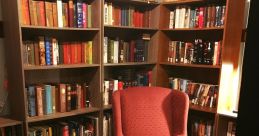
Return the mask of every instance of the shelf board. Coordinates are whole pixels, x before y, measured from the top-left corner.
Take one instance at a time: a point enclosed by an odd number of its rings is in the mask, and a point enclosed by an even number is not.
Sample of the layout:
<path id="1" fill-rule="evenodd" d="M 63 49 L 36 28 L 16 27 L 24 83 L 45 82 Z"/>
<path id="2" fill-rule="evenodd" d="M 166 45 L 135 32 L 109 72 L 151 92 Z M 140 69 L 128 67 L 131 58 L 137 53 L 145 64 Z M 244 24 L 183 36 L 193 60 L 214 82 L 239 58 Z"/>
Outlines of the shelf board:
<path id="1" fill-rule="evenodd" d="M 199 106 L 197 105 L 189 104 L 189 109 L 199 111 L 211 113 L 216 113 L 216 111 L 217 113 L 216 108 L 212 108 Z"/>
<path id="2" fill-rule="evenodd" d="M 41 70 L 56 69 L 61 69 L 76 68 L 80 68 L 93 67 L 97 67 L 101 65 L 98 64 L 69 64 L 65 65 L 58 65 L 42 66 L 24 66 L 24 70 Z"/>
<path id="3" fill-rule="evenodd" d="M 97 28 L 79 28 L 65 27 L 53 27 L 39 26 L 24 25 L 22 25 L 21 28 L 24 29 L 35 29 L 50 30 L 57 30 L 72 31 L 98 31 L 101 29 Z"/>
<path id="4" fill-rule="evenodd" d="M 112 105 L 110 103 L 109 105 L 105 105 L 103 106 L 103 110 L 108 110 L 112 109 Z"/>
<path id="5" fill-rule="evenodd" d="M 116 2 L 125 3 L 139 5 L 159 5 L 159 3 L 157 2 L 155 2 L 147 0 L 146 1 L 142 0 L 108 0 L 106 1 L 112 2 Z"/>
<path id="6" fill-rule="evenodd" d="M 19 125 L 23 124 L 21 123 L 23 122 L 11 119 L 2 117 L 0 117 L 0 128 L 5 127 Z"/>
<path id="7" fill-rule="evenodd" d="M 220 69 L 221 67 L 222 66 L 216 65 L 217 66 L 213 65 L 209 65 L 195 64 L 188 64 L 174 63 L 165 62 L 161 62 L 160 65 L 166 65 L 173 66 L 186 67 L 190 67 L 205 68 L 211 68 Z"/>
<path id="8" fill-rule="evenodd" d="M 168 6 L 175 5 L 181 5 L 186 4 L 184 5 L 189 4 L 202 4 L 217 3 L 224 3 L 227 1 L 225 0 L 177 0 L 168 2 L 163 2 L 160 4 Z"/>
<path id="9" fill-rule="evenodd" d="M 168 31 L 166 32 L 170 31 L 168 32 L 181 31 L 223 31 L 224 29 L 224 27 L 209 27 L 207 28 L 181 28 L 169 29 L 170 28 L 162 29 L 160 30 L 164 31 Z"/>
<path id="10" fill-rule="evenodd" d="M 142 30 L 153 31 L 157 31 L 158 29 L 159 28 L 154 28 L 140 27 L 125 26 L 118 26 L 108 25 L 104 25 L 104 28 L 115 29 L 119 29 L 126 30 L 124 29 L 131 30 Z"/>
<path id="11" fill-rule="evenodd" d="M 108 63 L 103 65 L 107 67 L 110 66 L 108 67 L 122 66 L 130 66 L 145 65 L 154 65 L 157 63 L 153 62 L 129 62 L 125 63 Z"/>
<path id="12" fill-rule="evenodd" d="M 196 3 L 205 2 L 205 0 L 174 0 L 176 1 L 162 2 L 163 5 L 172 5 L 181 4 L 185 4 Z"/>
<path id="13" fill-rule="evenodd" d="M 239 113 L 228 112 L 230 111 L 226 111 L 224 112 L 220 112 L 219 115 L 222 116 L 230 118 L 235 118 L 233 119 L 237 118 L 238 114 Z"/>
<path id="14" fill-rule="evenodd" d="M 27 120 L 29 123 L 42 121 L 47 120 L 60 118 L 65 117 L 74 116 L 88 113 L 100 111 L 100 108 L 96 108 L 92 107 L 91 108 L 87 108 L 74 110 L 69 112 L 64 112 L 62 113 L 58 112 L 53 114 L 40 116 L 30 117 L 27 118 Z"/>

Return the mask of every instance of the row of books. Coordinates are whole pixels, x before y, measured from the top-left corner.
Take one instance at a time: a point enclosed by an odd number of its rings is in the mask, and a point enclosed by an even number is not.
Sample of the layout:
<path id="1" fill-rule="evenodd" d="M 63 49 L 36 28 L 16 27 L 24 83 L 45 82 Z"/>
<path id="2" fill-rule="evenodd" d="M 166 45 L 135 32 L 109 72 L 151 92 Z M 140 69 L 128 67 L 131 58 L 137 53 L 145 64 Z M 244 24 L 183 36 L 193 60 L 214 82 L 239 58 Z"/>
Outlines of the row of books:
<path id="1" fill-rule="evenodd" d="M 100 136 L 99 131 L 99 118 L 94 116 L 85 116 L 82 118 L 65 121 L 53 122 L 47 124 L 41 125 L 30 126 L 29 129 L 29 136 Z"/>
<path id="2" fill-rule="evenodd" d="M 194 8 L 187 6 L 178 6 L 172 11 L 170 11 L 169 20 L 169 28 L 200 28 L 217 27 L 221 27 L 223 26 L 225 21 L 225 17 L 226 7 L 224 6 L 220 6 L 210 5 L 212 6 L 202 7 L 198 7 Z"/>
<path id="3" fill-rule="evenodd" d="M 235 136 L 236 134 L 236 123 L 233 121 L 229 121 L 228 124 L 227 131 L 227 135 L 225 136 Z"/>
<path id="4" fill-rule="evenodd" d="M 104 113 L 103 122 L 103 136 L 113 136 L 113 121 L 112 114 L 108 113 Z"/>
<path id="5" fill-rule="evenodd" d="M 150 71 L 146 72 L 143 72 L 137 73 L 135 79 L 130 80 L 116 79 L 105 80 L 104 82 L 103 99 L 103 105 L 107 105 L 111 104 L 112 94 L 113 92 L 118 90 L 122 90 L 129 87 L 140 86 L 151 86 L 151 84 L 152 72 Z"/>
<path id="6" fill-rule="evenodd" d="M 149 42 L 149 40 L 140 39 L 127 41 L 122 40 L 118 38 L 114 39 L 106 37 L 104 37 L 104 51 L 103 55 L 104 59 L 104 63 L 116 63 L 135 62 L 147 62 L 148 58 Z"/>
<path id="7" fill-rule="evenodd" d="M 175 90 L 178 90 L 186 93 L 189 97 L 189 99 L 192 104 L 207 107 L 214 108 L 216 107 L 218 90 L 218 85 L 207 84 L 201 83 L 196 83 L 186 79 L 179 78 L 169 77 L 169 87 Z"/>
<path id="8" fill-rule="evenodd" d="M 55 38 L 47 37 L 40 36 L 39 38 L 38 36 L 38 41 L 23 41 L 23 61 L 25 65 L 42 65 L 40 66 L 49 65 L 71 64 L 78 64 L 82 63 L 87 64 L 92 64 L 92 41 L 78 42 L 57 42 L 59 41 Z"/>
<path id="9" fill-rule="evenodd" d="M 67 84 L 62 83 L 58 84 L 54 84 L 30 85 L 26 87 L 28 110 L 28 115 L 29 117 L 46 115 L 51 114 L 53 114 L 57 112 L 68 112 L 73 110 L 80 109 L 88 107 L 91 107 L 90 100 L 90 92 L 87 84 L 86 83 L 80 84 L 79 83 L 73 84 Z"/>
<path id="10" fill-rule="evenodd" d="M 34 0 L 21 0 L 21 21 L 23 25 L 48 26 L 46 27 L 72 27 L 81 28 L 92 27 L 92 5 L 86 3 L 81 0 L 70 0 L 65 2 L 61 0 L 56 0 L 56 2 L 52 1 L 48 1 L 42 0 L 38 1 Z"/>
<path id="11" fill-rule="evenodd" d="M 216 65 L 220 65 L 221 55 L 222 42 L 220 41 L 213 42 L 211 41 L 204 41 L 201 39 L 197 39 L 193 42 L 171 41 L 169 42 L 168 53 L 168 62 L 173 63 L 195 64 L 199 64 Z"/>
<path id="12" fill-rule="evenodd" d="M 213 122 L 209 120 L 205 120 L 195 119 L 196 120 L 192 120 L 191 125 L 191 130 L 190 135 L 193 136 L 212 136 L 213 134 Z"/>
<path id="13" fill-rule="evenodd" d="M 19 126 L 10 126 L 8 127 L 1 127 L 0 130 L 0 136 L 22 136 L 22 128 Z"/>
<path id="14" fill-rule="evenodd" d="M 150 23 L 151 12 L 148 8 L 142 7 L 142 9 L 136 9 L 136 8 L 132 6 L 120 6 L 109 2 L 105 2 L 104 7 L 104 25 L 109 25 L 122 26 L 141 27 L 148 27 L 150 26 L 149 22 Z"/>

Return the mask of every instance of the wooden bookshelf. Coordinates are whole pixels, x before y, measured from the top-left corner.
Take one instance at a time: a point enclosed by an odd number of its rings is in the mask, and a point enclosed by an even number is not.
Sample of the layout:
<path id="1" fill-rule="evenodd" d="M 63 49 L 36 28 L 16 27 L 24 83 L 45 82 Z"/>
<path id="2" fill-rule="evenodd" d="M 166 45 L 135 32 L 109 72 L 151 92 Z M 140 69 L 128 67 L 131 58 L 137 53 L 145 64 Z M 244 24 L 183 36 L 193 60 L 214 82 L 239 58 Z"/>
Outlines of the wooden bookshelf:
<path id="1" fill-rule="evenodd" d="M 103 106 L 103 110 L 111 110 L 112 109 L 112 105 L 110 104 L 111 105 L 107 105 Z"/>
<path id="2" fill-rule="evenodd" d="M 195 64 L 188 64 L 174 63 L 164 62 L 159 63 L 162 65 L 176 66 L 179 67 L 192 67 L 205 68 L 220 69 L 221 67 L 222 66 L 216 65 L 209 65 Z"/>
<path id="3" fill-rule="evenodd" d="M 48 66 L 24 66 L 24 70 L 41 70 L 56 69 L 66 69 L 77 68 L 81 68 L 94 67 L 98 67 L 101 65 L 97 64 L 70 64 L 66 65 L 54 65 L 50 66 L 52 65 Z"/>
<path id="4" fill-rule="evenodd" d="M 36 122 L 40 122 L 41 121 L 54 119 L 68 117 L 72 116 L 76 116 L 85 114 L 95 112 L 99 112 L 100 110 L 100 108 L 90 107 L 91 108 L 79 109 L 68 112 L 64 112 L 62 113 L 58 112 L 54 114 L 39 116 L 31 117 L 27 117 L 28 123 Z"/>
<path id="5" fill-rule="evenodd" d="M 210 113 L 214 113 L 214 115 L 217 111 L 216 108 L 203 107 L 201 106 L 190 104 L 189 107 L 190 110 L 194 110 L 204 112 Z"/>
<path id="6" fill-rule="evenodd" d="M 54 30 L 69 31 L 98 31 L 101 29 L 99 28 L 80 28 L 64 27 L 55 27 L 39 26 L 23 25 L 20 27 L 23 29 L 34 29 L 41 30 L 39 29 L 48 30 Z"/>
<path id="7" fill-rule="evenodd" d="M 242 33 L 243 27 L 243 21 L 244 1 L 226 0 L 218 1 L 196 0 L 177 0 L 179 1 L 163 2 L 161 3 L 160 12 L 161 13 L 159 21 L 160 21 L 159 29 L 161 30 L 159 41 L 160 44 L 158 54 L 158 69 L 157 84 L 158 86 L 167 87 L 169 86 L 168 78 L 172 77 L 188 79 L 201 83 L 211 84 L 221 86 L 219 82 L 223 79 L 221 75 L 227 73 L 221 73 L 223 65 L 232 63 L 237 68 L 239 55 L 238 56 L 242 34 L 243 32 L 243 37 L 245 37 L 244 30 Z M 194 43 L 194 39 L 205 39 L 209 41 L 222 41 L 221 61 L 219 65 L 190 64 L 176 63 L 172 63 L 168 62 L 169 41 L 174 41 L 189 42 Z M 226 9 L 225 20 L 223 25 L 219 26 L 194 27 L 188 28 L 188 26 L 180 27 L 178 28 L 174 26 L 169 28 L 170 18 L 170 12 L 172 11 L 176 12 L 178 6 L 185 6 L 193 8 L 201 7 L 205 7 L 209 5 L 213 5 L 222 6 L 224 5 Z M 226 135 L 220 132 L 225 128 L 218 127 L 220 125 L 225 126 L 226 122 L 221 120 L 226 120 L 226 118 L 220 118 L 217 116 L 222 116 L 217 113 L 218 103 L 215 108 L 202 107 L 196 105 L 190 104 L 190 110 L 195 112 L 190 112 L 189 116 L 200 116 L 206 120 L 207 119 L 214 122 L 213 125 L 213 136 L 217 136 Z M 241 16 L 235 16 L 234 13 L 238 13 Z M 217 96 L 216 102 L 218 102 L 218 97 L 221 96 Z M 201 116 L 200 113 L 205 113 Z M 235 2 L 238 5 L 234 5 Z M 233 35 L 234 31 L 236 35 Z M 187 132 L 190 134 L 192 132 Z"/>
<path id="8" fill-rule="evenodd" d="M 157 28 L 152 28 L 142 27 L 138 27 L 124 26 L 118 26 L 108 25 L 103 26 L 107 29 L 115 29 L 130 30 L 141 30 L 152 31 L 156 31 L 159 29 Z"/>
<path id="9" fill-rule="evenodd" d="M 129 4 L 139 5 L 143 5 L 143 6 L 148 4 L 149 5 L 156 5 L 160 4 L 157 2 L 145 0 L 107 0 L 110 2 L 124 3 Z"/>
<path id="10" fill-rule="evenodd" d="M 155 65 L 156 63 L 142 62 L 129 62 L 125 63 L 117 63 L 113 64 L 115 63 L 109 63 L 103 65 L 106 67 L 110 67 L 125 66 L 134 66 L 149 65 Z"/>
<path id="11" fill-rule="evenodd" d="M 182 28 L 168 29 L 162 29 L 162 31 L 223 31 L 224 27 L 209 27 L 207 28 Z"/>
<path id="12" fill-rule="evenodd" d="M 23 123 L 20 121 L 14 120 L 12 119 L 0 117 L 0 128 L 5 127 L 13 126 L 17 125 L 21 125 Z"/>
<path id="13" fill-rule="evenodd" d="M 245 40 L 245 30 L 242 28 L 244 1 L 240 0 L 224 0 L 220 1 L 198 0 L 187 0 L 157 3 L 139 0 L 108 0 L 104 1 L 98 0 L 92 0 L 88 1 L 93 7 L 92 17 L 93 23 L 92 27 L 88 28 L 69 28 L 23 25 L 20 20 L 21 16 L 20 13 L 21 5 L 20 0 L 3 0 L 3 22 L 0 22 L 0 37 L 5 37 L 7 68 L 10 93 L 10 99 L 15 100 L 15 103 L 10 103 L 11 118 L 16 120 L 0 118 L 0 127 L 12 125 L 24 124 L 24 135 L 28 134 L 29 123 L 39 123 L 50 120 L 76 116 L 81 117 L 89 114 L 97 116 L 102 120 L 106 112 L 111 112 L 112 105 L 103 105 L 103 93 L 104 88 L 103 83 L 106 79 L 113 79 L 120 76 L 118 71 L 123 70 L 152 71 L 152 77 L 151 82 L 152 86 L 157 86 L 168 87 L 168 77 L 175 76 L 181 78 L 187 78 L 202 83 L 208 83 L 220 86 L 222 65 L 226 63 L 233 63 L 233 67 L 237 68 L 239 55 L 238 55 L 241 38 Z M 25 90 L 26 86 L 31 83 L 62 82 L 88 82 L 92 94 L 91 99 L 94 108 L 90 108 L 36 117 L 27 117 L 27 98 Z M 93 64 L 76 64 L 49 66 L 25 66 L 23 63 L 22 40 L 30 40 L 38 36 L 46 36 L 55 37 L 63 41 L 93 41 Z M 169 41 L 192 41 L 197 38 L 201 38 L 210 41 L 222 41 L 222 46 L 221 65 L 185 64 L 167 62 L 168 46 Z M 219 27 L 189 28 L 179 28 L 173 29 L 169 28 L 169 12 L 179 5 L 187 5 L 191 7 L 195 7 L 211 5 L 226 5 L 226 13 L 224 25 Z M 143 62 L 107 63 L 103 63 L 104 36 L 113 39 L 118 38 L 125 41 L 135 40 L 141 37 L 143 33 L 150 34 L 148 57 L 147 61 Z M 103 10 L 105 2 L 110 2 L 118 6 L 132 6 L 139 10 L 146 6 L 150 12 L 149 27 L 118 26 L 110 25 L 104 25 L 103 18 Z M 190 110 L 210 115 L 212 114 L 214 122 L 213 129 L 215 130 L 213 136 L 221 135 L 218 120 L 228 120 L 217 113 L 217 106 L 214 108 L 201 107 L 196 105 L 190 105 Z M 99 121 L 100 135 L 102 135 L 102 121 Z M 224 125 L 226 121 L 221 121 Z"/>

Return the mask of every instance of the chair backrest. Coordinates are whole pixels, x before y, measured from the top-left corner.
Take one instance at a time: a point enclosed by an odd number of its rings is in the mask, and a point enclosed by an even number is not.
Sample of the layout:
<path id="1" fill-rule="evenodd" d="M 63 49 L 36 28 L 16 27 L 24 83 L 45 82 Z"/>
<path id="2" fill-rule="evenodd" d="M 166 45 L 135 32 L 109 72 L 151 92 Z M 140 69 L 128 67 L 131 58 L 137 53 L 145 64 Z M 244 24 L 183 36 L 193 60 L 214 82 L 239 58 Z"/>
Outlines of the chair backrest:
<path id="1" fill-rule="evenodd" d="M 183 135 L 187 135 L 187 120 L 188 116 L 189 100 L 187 95 L 179 91 L 173 90 L 167 88 L 157 87 L 134 87 L 123 90 L 117 91 L 113 93 L 113 111 L 114 119 L 115 135 L 118 136 L 164 136 Z"/>

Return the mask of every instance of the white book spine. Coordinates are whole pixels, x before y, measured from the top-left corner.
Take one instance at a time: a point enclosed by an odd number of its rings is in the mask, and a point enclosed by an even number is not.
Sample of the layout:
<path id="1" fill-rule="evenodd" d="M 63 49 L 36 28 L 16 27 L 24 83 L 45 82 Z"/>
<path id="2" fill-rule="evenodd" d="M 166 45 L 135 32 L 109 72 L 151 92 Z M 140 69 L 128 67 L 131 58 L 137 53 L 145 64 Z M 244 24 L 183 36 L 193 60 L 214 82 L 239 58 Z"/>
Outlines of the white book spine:
<path id="1" fill-rule="evenodd" d="M 104 25 L 108 25 L 109 24 L 108 21 L 108 6 L 107 2 L 105 2 L 104 7 Z"/>
<path id="2" fill-rule="evenodd" d="M 176 16 L 175 14 L 175 28 L 179 28 L 179 22 L 180 12 L 180 8 L 181 7 L 177 6 L 175 12 Z"/>
<path id="3" fill-rule="evenodd" d="M 118 63 L 119 53 L 119 41 L 114 41 L 114 56 L 113 54 L 114 58 L 113 61 L 114 63 Z"/>
<path id="4" fill-rule="evenodd" d="M 63 21 L 62 8 L 62 1 L 61 0 L 57 0 L 57 9 L 58 23 L 58 27 L 63 27 Z"/>
<path id="5" fill-rule="evenodd" d="M 53 58 L 53 65 L 57 65 L 59 61 L 59 50 L 58 43 L 56 39 L 54 39 L 52 40 L 52 44 Z"/>
<path id="6" fill-rule="evenodd" d="M 104 42 L 103 55 L 103 63 L 108 63 L 108 37 L 104 37 Z"/>
<path id="7" fill-rule="evenodd" d="M 174 11 L 170 11 L 170 18 L 169 16 L 170 19 L 169 24 L 169 28 L 172 29 L 174 28 Z"/>

